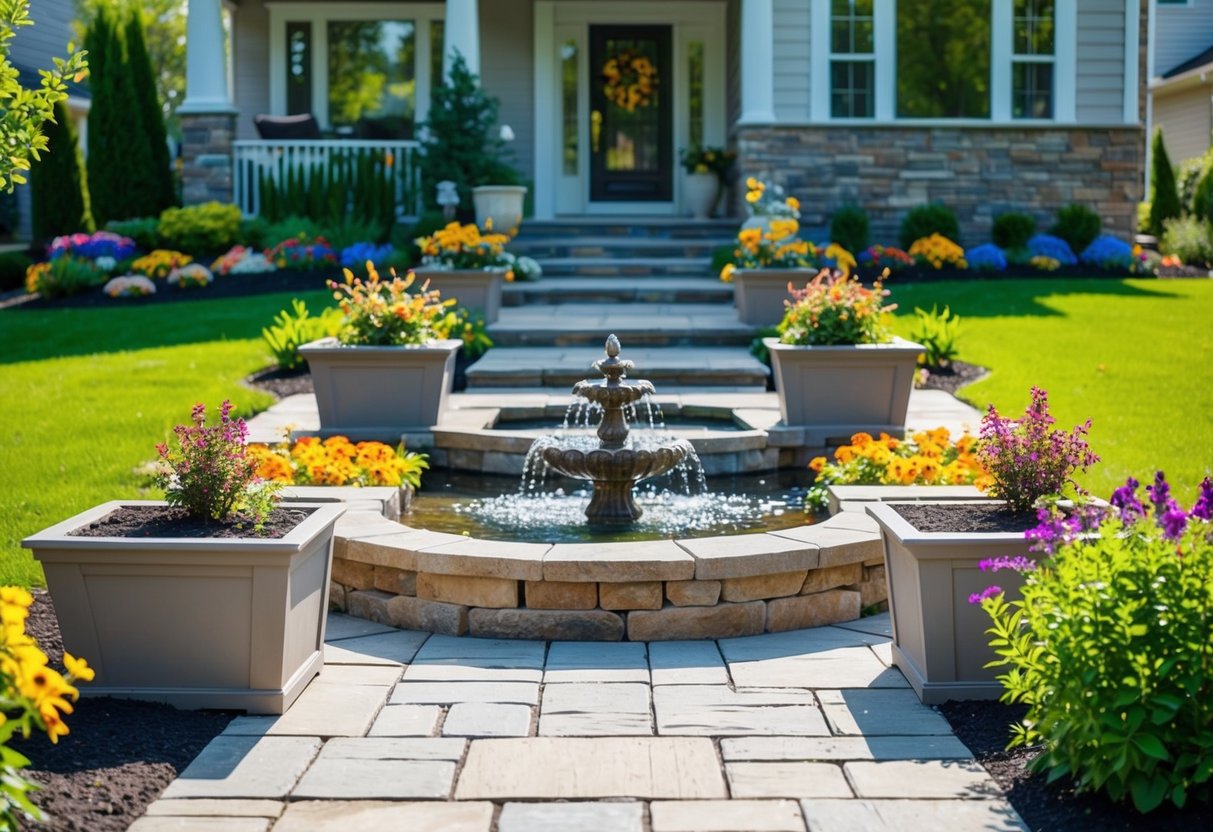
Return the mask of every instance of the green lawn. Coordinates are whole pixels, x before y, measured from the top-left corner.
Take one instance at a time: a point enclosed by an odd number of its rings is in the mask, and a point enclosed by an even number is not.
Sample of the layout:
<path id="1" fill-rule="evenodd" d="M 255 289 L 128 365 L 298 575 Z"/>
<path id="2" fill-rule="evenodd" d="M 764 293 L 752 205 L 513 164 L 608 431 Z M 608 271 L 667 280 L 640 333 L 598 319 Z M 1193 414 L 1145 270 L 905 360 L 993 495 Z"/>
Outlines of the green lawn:
<path id="1" fill-rule="evenodd" d="M 229 396 L 245 415 L 267 406 L 269 398 L 242 387 L 240 380 L 269 361 L 258 332 L 291 296 L 271 296 L 143 307 L 0 312 L 0 583 L 42 584 L 40 569 L 19 546 L 20 538 L 100 502 L 141 496 L 136 467 L 154 456 L 154 447 L 198 400 L 213 405 Z M 1021 412 L 1033 383 L 1049 390 L 1054 411 L 1063 426 L 1093 417 L 1092 443 L 1105 460 L 1083 482 L 1104 496 L 1129 473 L 1147 477 L 1157 466 L 1166 469 L 1182 499 L 1191 499 L 1195 483 L 1213 468 L 1213 281 L 1004 280 L 894 286 L 894 300 L 900 304 L 899 331 L 908 333 L 914 306 L 949 305 L 965 319 L 960 357 L 994 369 L 991 377 L 963 391 L 963 396 L 982 409 L 991 400 L 1007 413 Z M 313 310 L 325 303 L 326 292 L 306 296 Z"/>

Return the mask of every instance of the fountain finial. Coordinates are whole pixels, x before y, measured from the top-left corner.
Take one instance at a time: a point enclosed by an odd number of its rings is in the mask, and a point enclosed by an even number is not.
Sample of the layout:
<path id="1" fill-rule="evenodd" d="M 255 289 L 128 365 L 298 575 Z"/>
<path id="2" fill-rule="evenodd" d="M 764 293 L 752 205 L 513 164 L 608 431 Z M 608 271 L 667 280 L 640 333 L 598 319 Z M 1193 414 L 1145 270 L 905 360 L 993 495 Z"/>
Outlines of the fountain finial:
<path id="1" fill-rule="evenodd" d="M 605 345 L 605 352 L 609 358 L 614 358 L 618 356 L 621 350 L 621 346 L 618 337 L 614 334 L 610 334 L 607 339 Z"/>

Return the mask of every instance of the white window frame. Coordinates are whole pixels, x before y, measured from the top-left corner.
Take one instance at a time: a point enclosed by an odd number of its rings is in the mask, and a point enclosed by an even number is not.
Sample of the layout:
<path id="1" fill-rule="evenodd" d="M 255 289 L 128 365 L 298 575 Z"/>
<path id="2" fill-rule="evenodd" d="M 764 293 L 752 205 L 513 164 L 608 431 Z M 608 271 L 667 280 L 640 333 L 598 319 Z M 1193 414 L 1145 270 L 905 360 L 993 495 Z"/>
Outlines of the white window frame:
<path id="1" fill-rule="evenodd" d="M 876 114 L 875 103 L 875 74 L 878 63 L 877 58 L 877 45 L 875 41 L 876 19 L 876 10 L 877 0 L 874 0 L 873 11 L 873 33 L 874 39 L 872 51 L 867 53 L 853 52 L 833 52 L 833 44 L 832 31 L 833 25 L 832 0 L 830 0 L 827 18 L 827 24 L 830 28 L 827 35 L 830 53 L 824 80 L 829 92 L 829 110 L 832 118 L 833 89 L 832 82 L 833 74 L 832 70 L 835 63 L 868 63 L 872 66 L 873 78 L 873 118 Z M 856 117 L 866 119 L 867 117 Z"/>
<path id="2" fill-rule="evenodd" d="M 904 118 L 896 116 L 896 17 L 898 0 L 873 0 L 875 68 L 875 101 L 873 118 L 833 118 L 831 113 L 830 66 L 832 58 L 830 38 L 831 0 L 814 0 L 811 9 L 811 77 L 810 118 L 812 122 L 864 125 L 892 124 L 934 126 L 1021 125 L 1067 124 L 1076 122 L 1075 91 L 1076 81 L 1077 17 L 1076 0 L 1057 0 L 1055 8 L 1054 69 L 1054 96 L 1053 117 L 1048 119 L 1011 118 L 1011 100 L 1013 47 L 1013 0 L 991 0 L 991 41 L 990 118 Z"/>
<path id="3" fill-rule="evenodd" d="M 276 115 L 286 115 L 286 23 L 291 22 L 309 22 L 312 26 L 312 113 L 322 129 L 329 129 L 328 48 L 327 22 L 332 21 L 378 21 L 386 18 L 410 21 L 414 24 L 415 52 L 414 78 L 415 82 L 414 129 L 427 119 L 430 104 L 431 22 L 445 20 L 445 3 L 394 4 L 389 6 L 381 3 L 327 3 L 271 2 L 265 4 L 269 10 L 270 113 Z"/>

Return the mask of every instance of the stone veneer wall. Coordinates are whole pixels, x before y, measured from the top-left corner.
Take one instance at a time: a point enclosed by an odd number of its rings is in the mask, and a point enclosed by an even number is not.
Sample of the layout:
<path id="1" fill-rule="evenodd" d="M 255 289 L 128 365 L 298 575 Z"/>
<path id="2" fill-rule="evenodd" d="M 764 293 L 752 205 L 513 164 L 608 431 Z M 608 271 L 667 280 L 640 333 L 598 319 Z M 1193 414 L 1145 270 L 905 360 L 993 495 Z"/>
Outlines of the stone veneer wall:
<path id="1" fill-rule="evenodd" d="M 673 542 L 547 545 L 483 541 L 401 527 L 358 512 L 340 520 L 335 540 L 330 606 L 359 617 L 402 628 L 476 637 L 563 640 L 639 641 L 735 637 L 825 625 L 859 618 L 862 609 L 888 599 L 881 539 L 865 516 L 852 514 L 794 531 L 794 538 L 765 534 Z"/>
<path id="2" fill-rule="evenodd" d="M 236 113 L 194 113 L 180 115 L 182 134 L 182 188 L 183 204 L 190 205 L 213 201 L 229 203 L 233 200 L 233 167 L 232 154 L 236 123 Z"/>
<path id="3" fill-rule="evenodd" d="M 755 176 L 779 183 L 801 202 L 801 224 L 812 230 L 827 229 L 832 212 L 849 202 L 863 207 L 870 217 L 872 242 L 896 245 L 901 220 L 912 206 L 938 200 L 953 208 L 960 222 L 963 245 L 970 246 L 989 241 L 993 217 L 1010 209 L 1036 214 L 1040 230 L 1048 230 L 1058 208 L 1075 201 L 1099 212 L 1106 230 L 1127 239 L 1136 231 L 1136 205 L 1143 197 L 1144 141 L 1142 127 L 968 127 L 850 126 L 739 126 L 735 134 L 741 177 Z"/>

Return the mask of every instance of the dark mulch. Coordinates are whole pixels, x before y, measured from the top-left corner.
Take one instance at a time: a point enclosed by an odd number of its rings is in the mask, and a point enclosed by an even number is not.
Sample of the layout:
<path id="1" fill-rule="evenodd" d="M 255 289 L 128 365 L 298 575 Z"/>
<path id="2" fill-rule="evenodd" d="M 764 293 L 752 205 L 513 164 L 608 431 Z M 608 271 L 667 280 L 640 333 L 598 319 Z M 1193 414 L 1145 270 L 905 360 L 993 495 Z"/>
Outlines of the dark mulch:
<path id="1" fill-rule="evenodd" d="M 252 536 L 252 521 L 240 519 L 221 521 L 191 518 L 183 508 L 159 506 L 124 506 L 93 522 L 72 531 L 70 535 L 84 537 L 111 537 L 226 538 L 246 538 Z M 316 509 L 279 506 L 270 512 L 256 536 L 260 538 L 282 538 Z"/>
<path id="2" fill-rule="evenodd" d="M 1159 278 L 1204 278 L 1213 277 L 1213 272 L 1209 268 L 1186 265 L 1174 266 L 1160 267 L 1157 272 Z"/>
<path id="3" fill-rule="evenodd" d="M 1015 809 L 1033 832 L 1129 832 L 1146 829 L 1156 832 L 1184 832 L 1213 829 L 1213 805 L 1193 803 L 1181 811 L 1167 805 L 1143 817 L 1129 804 L 1118 804 L 1101 795 L 1075 793 L 1073 782 L 1065 778 L 1047 785 L 1045 776 L 1028 772 L 1027 765 L 1038 755 L 1035 749 L 1019 747 L 1010 751 L 1004 750 L 1010 737 L 1009 726 L 1023 717 L 1026 707 L 984 701 L 955 701 L 942 704 L 939 709 L 957 735 L 1002 788 Z"/>
<path id="4" fill-rule="evenodd" d="M 960 361 L 954 361 L 946 368 L 928 371 L 924 381 L 920 386 L 925 389 L 941 390 L 954 395 L 960 388 L 981 378 L 987 373 L 986 368 Z"/>
<path id="5" fill-rule="evenodd" d="M 43 787 L 33 795 L 34 802 L 51 816 L 45 824 L 28 824 L 26 828 L 56 832 L 120 832 L 128 827 L 190 762 L 233 719 L 234 713 L 213 711 L 183 711 L 163 704 L 84 696 L 66 720 L 71 732 L 54 746 L 42 734 L 14 741 L 14 747 L 32 760 L 26 776 Z M 61 667 L 63 647 L 51 599 L 44 591 L 35 591 L 35 600 L 26 628 L 56 665 Z"/>
<path id="6" fill-rule="evenodd" d="M 915 266 L 902 268 L 892 271 L 886 285 L 892 286 L 904 283 L 988 280 L 993 281 L 1007 280 L 1011 281 L 1038 278 L 1061 279 L 1075 278 L 1090 279 L 1111 279 L 1120 280 L 1130 277 L 1148 278 L 1150 275 L 1128 275 L 1122 270 L 1106 270 L 1098 267 L 1079 264 L 1074 266 L 1065 266 L 1053 271 L 1040 270 L 1027 265 L 1010 267 L 1004 272 L 971 270 L 946 267 L 938 270 L 928 267 Z M 1177 267 L 1167 270 L 1166 276 L 1203 277 L 1209 276 L 1208 270 L 1185 267 Z M 862 266 L 856 272 L 867 283 L 880 275 L 880 270 Z"/>
<path id="7" fill-rule="evenodd" d="M 245 379 L 245 384 L 256 389 L 268 392 L 280 400 L 289 396 L 314 393 L 314 383 L 306 365 L 301 368 L 293 370 L 284 370 L 273 367 L 264 369 Z"/>
<path id="8" fill-rule="evenodd" d="M 1008 532 L 1021 533 L 1036 525 L 1035 516 L 1010 513 L 999 503 L 928 503 L 898 504 L 893 506 L 895 511 L 920 532 L 974 532 L 979 533 Z"/>

